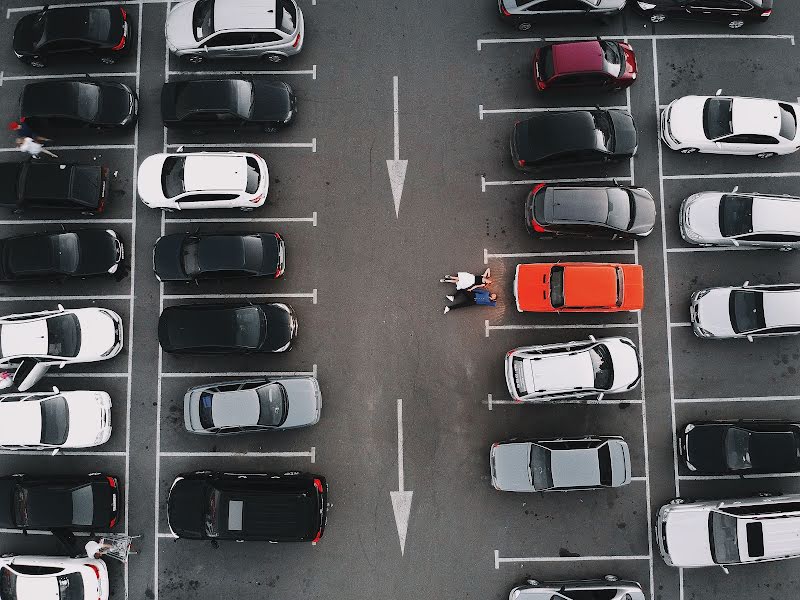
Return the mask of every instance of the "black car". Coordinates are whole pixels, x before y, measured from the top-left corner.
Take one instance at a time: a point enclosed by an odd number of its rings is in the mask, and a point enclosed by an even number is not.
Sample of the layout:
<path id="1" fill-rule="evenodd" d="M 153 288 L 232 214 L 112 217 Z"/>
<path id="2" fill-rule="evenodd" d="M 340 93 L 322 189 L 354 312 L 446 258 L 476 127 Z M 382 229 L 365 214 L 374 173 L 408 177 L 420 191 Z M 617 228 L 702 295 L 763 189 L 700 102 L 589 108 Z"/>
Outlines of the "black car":
<path id="1" fill-rule="evenodd" d="M 604 20 L 622 12 L 626 4 L 626 0 L 498 0 L 499 15 L 502 20 L 513 25 L 522 31 L 526 31 L 539 22 L 560 19 L 569 20 L 588 17 Z"/>
<path id="2" fill-rule="evenodd" d="M 572 110 L 560 112 L 542 112 L 524 121 L 517 121 L 511 133 L 511 153 L 514 166 L 522 171 L 538 171 L 557 167 L 618 161 L 632 157 L 637 150 L 637 132 L 631 114 L 625 109 Z"/>
<path id="3" fill-rule="evenodd" d="M 272 132 L 290 124 L 297 114 L 297 100 L 290 85 L 279 81 L 244 79 L 211 79 L 173 82 L 166 82 L 162 88 L 161 101 L 162 119 L 165 126 L 173 128 L 185 128 L 195 131 L 201 131 L 214 127 L 234 128 L 255 127 L 267 132 Z"/>
<path id="4" fill-rule="evenodd" d="M 610 238 L 640 238 L 649 235 L 654 228 L 656 213 L 655 203 L 650 193 L 644 188 L 618 185 L 612 186 L 576 185 L 552 185 L 541 183 L 535 186 L 526 199 L 525 208 L 525 222 L 528 230 L 534 237 L 545 238 L 560 236 L 601 237 Z"/>
<path id="5" fill-rule="evenodd" d="M 35 132 L 45 134 L 54 130 L 88 127 L 99 129 L 126 127 L 134 123 L 137 112 L 137 102 L 135 93 L 129 86 L 115 82 L 98 82 L 87 79 L 83 80 L 42 81 L 26 84 L 20 98 L 20 115 Z"/>
<path id="6" fill-rule="evenodd" d="M 650 19 L 653 23 L 659 23 L 669 19 L 686 19 L 723 22 L 728 24 L 728 28 L 735 29 L 741 27 L 748 22 L 765 22 L 772 13 L 773 0 L 649 0 L 645 1 L 637 0 L 632 3 L 634 10 Z"/>
<path id="7" fill-rule="evenodd" d="M 101 474 L 94 474 L 82 476 L 33 476 L 19 474 L 0 478 L 0 527 L 16 529 L 64 529 L 85 531 L 112 529 L 118 521 L 121 501 L 117 477 Z"/>
<path id="8" fill-rule="evenodd" d="M 86 54 L 96 55 L 104 64 L 113 64 L 130 48 L 129 24 L 126 11 L 121 6 L 66 7 L 56 8 L 45 6 L 42 10 L 23 16 L 17 23 L 13 38 L 13 50 L 19 59 L 35 67 L 44 67 L 49 59 L 59 57 L 70 58 L 75 55 Z"/>
<path id="9" fill-rule="evenodd" d="M 293 311 L 288 305 L 279 303 L 249 304 L 200 304 L 167 306 L 160 315 L 158 333 L 160 345 L 165 352 L 183 354 L 233 354 L 270 353 L 288 351 L 297 332 L 297 321 Z"/>
<path id="10" fill-rule="evenodd" d="M 679 453 L 689 469 L 700 474 L 792 473 L 800 471 L 800 424 L 778 421 L 756 420 L 696 422 L 687 424 L 678 439 Z"/>
<path id="11" fill-rule="evenodd" d="M 55 210 L 77 210 L 93 214 L 103 212 L 109 193 L 109 169 L 103 166 L 31 161 L 17 163 L 0 163 L 0 207 L 10 208 L 17 214 L 28 208 L 39 208 Z"/>
<path id="12" fill-rule="evenodd" d="M 72 232 L 41 233 L 18 236 L 0 240 L 0 281 L 5 283 L 29 280 L 57 280 L 116 274 L 123 256 L 123 247 L 114 230 L 92 229 L 83 229 Z"/>
<path id="13" fill-rule="evenodd" d="M 280 235 L 275 233 L 207 234 L 180 233 L 163 236 L 157 240 L 153 250 L 153 268 L 157 278 L 161 281 L 192 281 L 200 279 L 213 279 L 237 277 L 264 277 L 277 278 L 283 274 L 285 266 L 285 245 Z"/>
<path id="14" fill-rule="evenodd" d="M 326 520 L 328 488 L 325 478 L 319 475 L 294 472 L 287 473 L 243 474 L 203 471 L 179 475 L 170 488 L 168 502 L 168 524 L 175 537 L 198 540 L 215 539 L 246 541 L 295 542 L 317 542 L 323 535 Z"/>

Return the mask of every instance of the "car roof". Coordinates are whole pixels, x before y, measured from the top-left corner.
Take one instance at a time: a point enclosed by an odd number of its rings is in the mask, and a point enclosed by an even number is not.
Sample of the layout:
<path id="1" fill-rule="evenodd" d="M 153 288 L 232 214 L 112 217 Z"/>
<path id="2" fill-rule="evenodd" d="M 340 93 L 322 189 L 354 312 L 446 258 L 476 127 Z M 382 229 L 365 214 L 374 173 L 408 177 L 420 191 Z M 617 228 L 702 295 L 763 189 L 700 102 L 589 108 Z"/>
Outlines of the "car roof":
<path id="1" fill-rule="evenodd" d="M 77 110 L 76 106 L 79 90 L 82 86 L 95 87 L 97 85 L 89 82 L 65 81 L 40 81 L 27 84 L 22 92 L 21 107 L 22 116 L 41 115 L 60 115 L 64 114 L 71 115 L 75 114 Z"/>
<path id="2" fill-rule="evenodd" d="M 548 221 L 557 223 L 562 222 L 573 223 L 577 222 L 588 223 L 605 224 L 608 218 L 609 208 L 608 188 L 602 187 L 590 187 L 572 188 L 552 187 L 548 186 L 545 192 L 545 217 Z"/>
<path id="3" fill-rule="evenodd" d="M 553 58 L 556 74 L 561 75 L 569 73 L 590 72 L 604 72 L 603 50 L 598 40 L 571 42 L 552 45 Z"/>
<path id="4" fill-rule="evenodd" d="M 539 357 L 522 357 L 523 363 L 523 375 L 525 379 L 526 389 L 539 393 L 544 392 L 594 388 L 594 376 L 591 358 L 588 349 L 578 351 L 565 354 L 547 355 Z"/>
<path id="5" fill-rule="evenodd" d="M 28 445 L 41 443 L 41 403 L 37 401 L 18 402 L 0 402 L 0 444 L 15 445 Z"/>
<path id="6" fill-rule="evenodd" d="M 22 321 L 3 323 L 0 327 L 0 356 L 8 357 L 15 356 L 38 356 L 47 355 L 48 347 L 48 334 L 47 319 L 40 318 Z"/>
<path id="7" fill-rule="evenodd" d="M 525 150 L 521 153 L 526 160 L 537 160 L 571 151 L 590 149 L 603 149 L 599 143 L 593 116 L 591 111 L 585 110 L 545 112 L 533 116 L 524 122 L 528 135 L 524 142 L 526 146 Z"/>
<path id="8" fill-rule="evenodd" d="M 193 80 L 177 82 L 169 82 L 165 85 L 174 86 L 176 91 L 175 100 L 176 104 L 175 109 L 178 118 L 183 118 L 187 115 L 198 111 L 221 112 L 237 112 L 235 99 L 248 85 L 252 91 L 252 81 L 241 79 L 222 79 L 220 80 Z"/>
<path id="9" fill-rule="evenodd" d="M 781 121 L 779 103 L 773 100 L 754 98 L 743 98 L 735 97 L 732 103 L 732 128 L 733 134 L 751 134 L 779 136 Z"/>
<path id="10" fill-rule="evenodd" d="M 245 156 L 229 155 L 186 154 L 185 158 L 184 171 L 184 183 L 186 191 L 206 191 L 213 190 L 217 191 L 232 190 L 242 192 L 246 189 L 247 177 L 247 160 Z"/>
<path id="11" fill-rule="evenodd" d="M 754 232 L 800 232 L 800 200 L 775 197 L 769 197 L 753 195 L 752 223 Z"/>
<path id="12" fill-rule="evenodd" d="M 618 296 L 616 266 L 609 264 L 562 264 L 564 268 L 564 307 L 616 307 Z"/>
<path id="13" fill-rule="evenodd" d="M 588 449 L 574 449 L 552 450 L 550 455 L 553 484 L 556 488 L 582 486 L 601 485 L 598 449 L 593 447 Z"/>
<path id="14" fill-rule="evenodd" d="M 746 558 L 743 553 L 742 559 L 776 558 L 800 554 L 800 515 L 791 513 L 778 516 L 758 516 L 754 518 L 743 516 L 737 516 L 737 535 L 739 548 L 749 551 Z M 754 553 L 750 553 L 752 546 L 759 547 L 763 542 L 763 547 Z M 760 537 L 756 534 L 760 527 Z M 757 531 L 750 531 L 754 526 Z M 754 538 L 751 544 L 751 534 Z"/>
<path id="15" fill-rule="evenodd" d="M 260 416 L 259 396 L 255 388 L 247 390 L 213 392 L 212 403 L 212 421 L 216 427 L 253 425 L 257 424 Z"/>
<path id="16" fill-rule="evenodd" d="M 46 18 L 45 36 L 48 41 L 72 39 L 82 39 L 100 42 L 108 42 L 109 40 L 100 36 L 89 36 L 93 32 L 90 26 L 90 15 L 112 14 L 112 10 L 119 12 L 118 7 L 106 6 L 77 6 L 75 7 L 52 7 L 45 12 Z M 110 29 L 114 30 L 113 21 L 110 25 Z"/>
<path id="17" fill-rule="evenodd" d="M 214 31 L 251 29 L 258 30 L 276 29 L 276 0 L 216 0 L 214 6 Z"/>
<path id="18" fill-rule="evenodd" d="M 763 307 L 765 322 L 767 327 L 777 327 L 795 325 L 800 325 L 800 290 L 790 290 L 786 291 L 766 291 L 762 293 Z"/>

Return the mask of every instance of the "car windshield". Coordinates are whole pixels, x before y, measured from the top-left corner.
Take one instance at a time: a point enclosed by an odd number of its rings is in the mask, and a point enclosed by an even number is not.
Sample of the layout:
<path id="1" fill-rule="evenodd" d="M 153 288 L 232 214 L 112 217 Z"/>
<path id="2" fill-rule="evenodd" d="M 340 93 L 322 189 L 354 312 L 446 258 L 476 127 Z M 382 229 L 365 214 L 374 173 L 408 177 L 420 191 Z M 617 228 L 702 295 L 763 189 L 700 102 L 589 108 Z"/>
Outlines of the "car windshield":
<path id="1" fill-rule="evenodd" d="M 83 583 L 83 579 L 81 573 L 68 573 L 70 574 L 58 575 L 57 577 L 59 592 L 59 600 L 85 600 L 85 596 Z"/>
<path id="2" fill-rule="evenodd" d="M 708 98 L 704 104 L 703 115 L 703 123 L 705 136 L 709 139 L 715 139 L 732 134 L 732 98 Z"/>
<path id="3" fill-rule="evenodd" d="M 75 357 L 79 353 L 81 342 L 81 332 L 80 323 L 77 316 L 73 313 L 68 313 L 49 317 L 46 321 L 48 334 L 48 355 L 60 357 Z"/>
<path id="4" fill-rule="evenodd" d="M 185 157 L 180 156 L 171 156 L 165 159 L 162 169 L 161 180 L 163 193 L 166 198 L 173 198 L 185 192 L 184 174 L 185 162 Z"/>
<path id="5" fill-rule="evenodd" d="M 202 272 L 199 260 L 199 250 L 200 244 L 198 239 L 193 237 L 187 240 L 182 249 L 182 254 L 183 268 L 187 276 L 197 276 Z"/>
<path id="6" fill-rule="evenodd" d="M 262 311 L 252 306 L 244 308 L 235 311 L 236 326 L 235 337 L 235 345 L 248 348 L 257 348 L 261 346 L 262 342 L 266 337 L 266 320 Z"/>
<path id="7" fill-rule="evenodd" d="M 709 517 L 709 530 L 710 546 L 712 557 L 715 563 L 720 564 L 736 563 L 740 560 L 738 547 L 737 524 L 737 519 L 730 515 L 720 512 L 712 511 Z"/>
<path id="8" fill-rule="evenodd" d="M 564 307 L 564 266 L 555 266 L 551 269 L 550 280 L 550 297 L 551 303 L 554 308 Z"/>
<path id="9" fill-rule="evenodd" d="M 610 117 L 606 112 L 597 111 L 592 113 L 596 128 L 602 136 L 602 144 L 607 150 L 612 151 L 614 150 L 615 142 L 613 124 Z"/>
<path id="10" fill-rule="evenodd" d="M 628 231 L 633 223 L 635 216 L 635 201 L 633 195 L 624 189 L 615 187 L 608 190 L 608 216 L 606 222 L 609 227 L 622 231 Z"/>
<path id="11" fill-rule="evenodd" d="M 594 386 L 596 389 L 607 390 L 611 388 L 613 380 L 613 367 L 610 353 L 607 347 L 603 344 L 597 344 L 589 350 L 594 374 Z"/>
<path id="12" fill-rule="evenodd" d="M 219 535 L 218 521 L 219 513 L 219 509 L 221 501 L 221 494 L 220 492 L 209 487 L 208 490 L 209 491 L 206 504 L 206 512 L 204 516 L 205 534 L 209 537 L 218 537 Z"/>
<path id="13" fill-rule="evenodd" d="M 62 273 L 72 273 L 76 271 L 80 260 L 80 247 L 78 235 L 74 233 L 63 233 L 51 238 L 53 251 L 58 270 Z"/>
<path id="14" fill-rule="evenodd" d="M 192 22 L 195 39 L 200 41 L 206 38 L 214 32 L 214 23 L 213 19 L 214 9 L 214 0 L 200 0 L 194 7 Z"/>
<path id="15" fill-rule="evenodd" d="M 597 450 L 598 454 L 598 461 L 600 477 L 600 484 L 604 486 L 612 486 L 612 465 L 609 444 L 606 442 L 601 445 Z"/>
<path id="16" fill-rule="evenodd" d="M 553 482 L 551 466 L 551 450 L 537 444 L 532 444 L 530 456 L 530 470 L 532 483 L 535 490 L 543 490 L 553 488 Z"/>
<path id="17" fill-rule="evenodd" d="M 276 22 L 279 29 L 285 33 L 290 34 L 295 31 L 296 23 L 296 9 L 294 3 L 290 0 L 279 0 L 277 3 L 277 7 Z"/>
<path id="18" fill-rule="evenodd" d="M 212 406 L 213 400 L 213 394 L 209 392 L 202 392 L 199 401 L 199 414 L 201 426 L 205 429 L 209 429 L 215 427 L 213 420 Z"/>
<path id="19" fill-rule="evenodd" d="M 719 208 L 719 221 L 721 234 L 726 237 L 737 236 L 753 232 L 753 197 L 747 196 L 726 194 L 722 196 Z"/>
<path id="20" fill-rule="evenodd" d="M 8 568 L 3 566 L 0 570 L 0 597 L 3 600 L 18 600 L 18 597 L 16 593 L 16 583 L 17 575 Z"/>
<path id="21" fill-rule="evenodd" d="M 619 76 L 624 68 L 624 62 L 621 53 L 621 49 L 619 45 L 615 43 L 603 40 L 601 40 L 600 44 L 603 51 L 605 62 L 610 65 L 609 72 Z"/>
<path id="22" fill-rule="evenodd" d="M 14 516 L 17 526 L 24 526 L 28 525 L 28 517 L 27 513 L 28 495 L 27 489 L 19 485 L 15 487 L 14 500 L 15 498 Z M 0 598 L 4 598 L 6 597 L 0 593 Z"/>
<path id="23" fill-rule="evenodd" d="M 101 107 L 101 98 L 99 86 L 83 83 L 79 83 L 75 85 L 77 94 L 76 103 L 78 115 L 85 121 L 93 121 L 99 115 Z"/>
<path id="24" fill-rule="evenodd" d="M 255 193 L 258 189 L 261 182 L 259 165 L 255 159 L 251 157 L 247 157 L 246 161 L 247 169 L 247 179 L 245 191 L 246 193 L 251 194 Z"/>
<path id="25" fill-rule="evenodd" d="M 41 438 L 40 443 L 48 445 L 62 445 L 67 441 L 69 430 L 69 411 L 66 399 L 62 396 L 56 396 L 40 402 L 41 418 Z"/>
<path id="26" fill-rule="evenodd" d="M 735 427 L 731 427 L 727 432 L 725 439 L 725 455 L 727 464 L 730 469 L 735 470 L 747 469 L 752 467 L 750 456 L 750 442 L 751 434 L 745 430 Z"/>
<path id="27" fill-rule="evenodd" d="M 794 140 L 797 132 L 797 119 L 793 108 L 786 104 L 778 103 L 781 120 L 779 135 L 785 139 Z"/>
<path id="28" fill-rule="evenodd" d="M 555 70 L 552 47 L 550 45 L 540 48 L 538 66 L 540 79 L 547 81 L 555 75 Z"/>
<path id="29" fill-rule="evenodd" d="M 729 309 L 732 328 L 737 333 L 746 333 L 765 328 L 766 325 L 763 306 L 763 293 L 755 291 L 735 290 L 731 292 L 729 303 Z"/>
<path id="30" fill-rule="evenodd" d="M 284 423 L 288 414 L 288 396 L 284 387 L 279 383 L 272 383 L 267 385 L 262 386 L 257 389 L 260 411 L 258 421 L 258 425 L 269 426 L 279 426 Z"/>

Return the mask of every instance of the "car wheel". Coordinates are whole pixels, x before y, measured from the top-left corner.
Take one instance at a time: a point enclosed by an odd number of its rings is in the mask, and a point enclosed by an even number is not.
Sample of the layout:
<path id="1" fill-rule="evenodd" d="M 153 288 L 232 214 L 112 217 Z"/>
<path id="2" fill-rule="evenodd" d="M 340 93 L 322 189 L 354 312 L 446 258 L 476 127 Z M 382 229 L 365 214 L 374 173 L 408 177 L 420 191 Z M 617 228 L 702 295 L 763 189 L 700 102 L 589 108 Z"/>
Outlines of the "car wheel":
<path id="1" fill-rule="evenodd" d="M 522 22 L 518 23 L 517 28 L 520 31 L 527 31 L 531 29 L 532 27 L 532 23 L 528 22 Z"/>
<path id="2" fill-rule="evenodd" d="M 287 58 L 283 55 L 270 53 L 263 56 L 264 60 L 275 64 L 284 62 L 283 61 Z"/>
<path id="3" fill-rule="evenodd" d="M 109 56 L 103 56 L 100 58 L 100 62 L 107 65 L 111 65 L 116 63 L 117 62 L 115 57 Z"/>
<path id="4" fill-rule="evenodd" d="M 604 580 L 608 582 L 615 582 L 619 581 L 619 577 L 618 576 L 609 574 L 604 576 Z"/>
<path id="5" fill-rule="evenodd" d="M 193 64 L 199 64 L 203 62 L 204 62 L 205 58 L 203 56 L 195 54 L 185 55 L 185 60 L 190 63 Z"/>
<path id="6" fill-rule="evenodd" d="M 757 157 L 761 159 L 771 158 L 771 157 L 775 156 L 775 153 L 771 152 L 763 152 L 758 154 L 757 153 Z"/>
<path id="7" fill-rule="evenodd" d="M 34 58 L 30 60 L 28 64 L 33 67 L 38 68 L 43 68 L 47 65 L 46 64 L 42 59 L 38 58 Z"/>
<path id="8" fill-rule="evenodd" d="M 666 19 L 666 15 L 662 13 L 657 13 L 650 16 L 650 21 L 653 23 L 660 23 L 665 21 Z"/>
<path id="9" fill-rule="evenodd" d="M 744 21 L 742 20 L 734 20 L 730 22 L 729 21 L 728 27 L 731 29 L 738 29 L 744 26 Z"/>
<path id="10" fill-rule="evenodd" d="M 698 148 L 684 148 L 679 151 L 683 154 L 692 154 L 698 152 Z"/>

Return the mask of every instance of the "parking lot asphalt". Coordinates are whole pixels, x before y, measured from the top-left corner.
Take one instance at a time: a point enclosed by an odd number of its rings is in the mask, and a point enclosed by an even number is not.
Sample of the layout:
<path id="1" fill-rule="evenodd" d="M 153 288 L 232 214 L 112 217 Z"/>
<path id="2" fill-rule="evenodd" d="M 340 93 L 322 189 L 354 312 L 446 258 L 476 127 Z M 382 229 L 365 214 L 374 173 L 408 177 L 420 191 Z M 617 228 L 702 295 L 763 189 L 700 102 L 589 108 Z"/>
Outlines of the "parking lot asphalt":
<path id="1" fill-rule="evenodd" d="M 688 294 L 709 285 L 800 281 L 796 253 L 701 251 L 682 242 L 676 225 L 679 202 L 693 192 L 712 189 L 796 193 L 800 178 L 797 155 L 766 160 L 676 154 L 658 144 L 657 110 L 681 95 L 724 93 L 795 101 L 800 93 L 800 69 L 794 35 L 800 33 L 800 7 L 784 0 L 767 23 L 737 30 L 686 22 L 649 23 L 629 13 L 605 24 L 585 23 L 515 32 L 498 21 L 492 0 L 469 0 L 459 3 L 299 0 L 307 22 L 303 53 L 278 67 L 243 60 L 191 66 L 167 55 L 163 26 L 169 3 L 159 0 L 127 2 L 137 38 L 135 51 L 116 66 L 85 62 L 38 71 L 15 60 L 9 44 L 17 17 L 35 6 L 34 0 L 3 0 L 0 33 L 6 47 L 0 59 L 0 119 L 13 120 L 22 85 L 39 77 L 61 74 L 127 82 L 140 94 L 140 119 L 132 131 L 54 139 L 55 151 L 66 160 L 108 165 L 113 173 L 111 202 L 103 216 L 0 213 L 2 236 L 74 226 L 114 228 L 124 242 L 131 270 L 127 279 L 8 287 L 0 290 L 3 315 L 52 307 L 107 306 L 123 316 L 127 337 L 123 353 L 109 361 L 51 372 L 36 388 L 108 390 L 113 400 L 111 441 L 95 450 L 47 454 L 0 452 L 0 473 L 110 473 L 120 477 L 125 501 L 120 528 L 141 538 L 128 565 L 111 565 L 112 598 L 175 600 L 222 598 L 506 598 L 510 588 L 529 577 L 544 580 L 614 575 L 639 581 L 652 599 L 748 598 L 795 599 L 800 580 L 793 560 L 730 569 L 677 570 L 663 564 L 651 534 L 653 515 L 670 497 L 734 497 L 760 491 L 800 491 L 798 477 L 731 479 L 694 476 L 676 466 L 674 431 L 695 418 L 800 418 L 798 383 L 800 341 L 792 338 L 755 342 L 698 340 L 688 326 Z M 639 134 L 639 152 L 633 161 L 604 170 L 567 171 L 558 178 L 631 181 L 652 191 L 660 213 L 655 232 L 640 242 L 534 241 L 524 230 L 522 203 L 534 180 L 512 168 L 507 139 L 513 122 L 541 109 L 594 105 L 631 108 Z M 251 472 L 306 470 L 328 477 L 331 507 L 325 535 L 317 545 L 174 541 L 166 524 L 166 492 L 177 473 L 200 469 Z M 515 346 L 581 339 L 591 335 L 623 335 L 635 340 L 643 355 L 644 379 L 639 390 L 597 402 L 521 406 L 509 402 L 503 375 L 503 354 Z M 142 205 L 135 193 L 136 169 L 146 156 L 184 145 L 184 150 L 241 149 L 262 153 L 271 169 L 268 204 L 250 214 L 233 211 L 163 215 Z M 617 490 L 521 495 L 496 492 L 489 484 L 488 454 L 491 443 L 510 437 L 622 434 L 630 444 L 634 482 Z M 275 435 L 214 438 L 192 436 L 183 429 L 181 398 L 187 387 L 211 380 L 280 373 L 316 374 L 324 398 L 322 421 L 312 428 Z M 158 96 L 165 80 L 243 72 L 254 77 L 284 78 L 297 90 L 301 112 L 295 125 L 272 136 L 226 132 L 201 136 L 167 133 L 161 125 Z M 299 314 L 299 336 L 293 352 L 281 356 L 193 358 L 161 354 L 155 333 L 162 307 L 197 300 L 229 301 L 267 298 L 290 303 Z M 645 268 L 645 311 L 610 315 L 522 315 L 513 306 L 512 280 L 516 263 L 555 261 L 639 262 Z M 283 279 L 261 283 L 159 284 L 152 272 L 151 247 L 160 234 L 199 231 L 278 231 L 287 241 L 287 271 Z M 598 35 L 629 40 L 638 55 L 639 77 L 629 93 L 538 95 L 531 84 L 530 58 L 546 40 Z M 449 287 L 438 278 L 460 270 L 480 271 L 490 266 L 500 300 L 496 309 L 478 308 L 441 315 Z M 59 554 L 59 546 L 49 533 L 0 531 L 1 552 Z M 397 215 L 385 163 L 393 157 L 409 161 Z M 413 491 L 406 534 L 398 536 L 391 491 Z M 0 160 L 18 160 L 10 136 Z M 397 77 L 397 141 L 394 135 L 393 77 Z"/>

